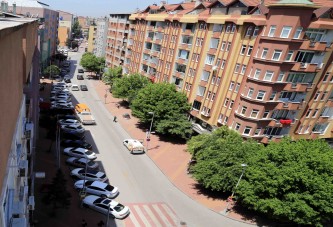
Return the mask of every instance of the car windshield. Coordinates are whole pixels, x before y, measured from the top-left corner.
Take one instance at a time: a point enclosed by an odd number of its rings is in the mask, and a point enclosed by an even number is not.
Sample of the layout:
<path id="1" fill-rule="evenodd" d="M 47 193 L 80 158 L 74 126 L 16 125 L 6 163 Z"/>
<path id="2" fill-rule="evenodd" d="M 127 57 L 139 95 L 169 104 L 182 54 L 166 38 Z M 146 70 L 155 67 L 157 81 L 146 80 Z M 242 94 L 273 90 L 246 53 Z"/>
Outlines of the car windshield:
<path id="1" fill-rule="evenodd" d="M 106 190 L 111 191 L 115 188 L 114 187 L 110 185 L 107 185 L 105 188 Z"/>
<path id="2" fill-rule="evenodd" d="M 123 205 L 119 203 L 120 204 L 118 204 L 114 207 L 114 211 L 115 210 L 118 212 L 122 211 L 124 209 L 124 205 Z"/>
<path id="3" fill-rule="evenodd" d="M 86 151 L 86 153 L 85 151 L 86 155 L 90 155 L 94 153 L 91 151 Z"/>

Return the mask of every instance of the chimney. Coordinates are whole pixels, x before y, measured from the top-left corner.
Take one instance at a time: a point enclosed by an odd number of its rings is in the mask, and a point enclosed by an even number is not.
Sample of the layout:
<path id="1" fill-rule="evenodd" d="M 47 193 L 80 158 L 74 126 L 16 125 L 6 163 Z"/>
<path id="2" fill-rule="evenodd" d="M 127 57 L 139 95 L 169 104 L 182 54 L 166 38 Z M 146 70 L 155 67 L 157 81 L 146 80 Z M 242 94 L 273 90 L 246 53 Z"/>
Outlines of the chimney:
<path id="1" fill-rule="evenodd" d="M 16 14 L 16 3 L 14 1 L 13 5 L 13 9 L 12 12 L 15 16 Z"/>

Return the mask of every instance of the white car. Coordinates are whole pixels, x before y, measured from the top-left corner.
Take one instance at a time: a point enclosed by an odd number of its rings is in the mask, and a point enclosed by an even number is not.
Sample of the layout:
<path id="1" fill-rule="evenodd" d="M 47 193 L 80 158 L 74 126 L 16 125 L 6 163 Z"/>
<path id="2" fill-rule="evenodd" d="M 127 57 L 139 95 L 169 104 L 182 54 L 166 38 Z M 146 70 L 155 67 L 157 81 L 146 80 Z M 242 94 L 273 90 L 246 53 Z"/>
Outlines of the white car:
<path id="1" fill-rule="evenodd" d="M 84 133 L 85 131 L 84 127 L 82 125 L 72 124 L 70 125 L 62 125 L 61 128 L 64 132 L 69 132 L 80 133 Z"/>
<path id="2" fill-rule="evenodd" d="M 123 142 L 124 146 L 129 150 L 131 154 L 136 153 L 143 153 L 145 152 L 145 148 L 141 142 L 137 140 L 133 139 L 125 139 Z"/>
<path id="3" fill-rule="evenodd" d="M 85 168 L 75 168 L 77 169 L 73 169 L 70 174 L 73 178 L 74 177 L 84 180 L 88 180 L 97 181 L 106 182 L 108 179 L 105 173 L 99 171 L 91 170 L 87 170 L 87 172 L 86 173 Z"/>
<path id="4" fill-rule="evenodd" d="M 70 165 L 77 167 L 85 168 L 89 169 L 89 170 L 98 168 L 98 163 L 97 163 L 92 160 L 84 158 L 71 157 L 67 159 L 66 162 L 67 163 Z"/>
<path id="5" fill-rule="evenodd" d="M 60 95 L 56 96 L 52 96 L 51 95 L 50 100 L 54 101 L 57 100 L 64 100 L 71 101 L 71 97 L 68 95 Z"/>
<path id="6" fill-rule="evenodd" d="M 75 182 L 74 186 L 76 190 L 81 190 L 84 188 L 87 193 L 103 197 L 104 198 L 115 198 L 119 193 L 118 188 L 103 182 L 97 181 L 88 181 L 80 180 L 76 182 Z"/>
<path id="7" fill-rule="evenodd" d="M 119 219 L 123 219 L 129 215 L 130 211 L 128 207 L 121 204 L 116 201 L 106 198 L 99 197 L 94 195 L 90 195 L 86 197 L 85 197 L 83 201 L 83 206 L 88 207 L 97 211 L 104 214 L 108 214 L 109 211 L 110 216 L 112 216 Z"/>
<path id="8" fill-rule="evenodd" d="M 60 119 L 62 120 L 58 120 L 58 123 L 61 125 L 70 125 L 74 124 L 81 125 L 81 122 L 77 120 L 73 119 Z"/>
<path id="9" fill-rule="evenodd" d="M 96 154 L 93 152 L 84 148 L 76 147 L 78 148 L 72 147 L 68 147 L 63 150 L 63 153 L 69 156 L 76 157 L 85 158 L 91 160 L 93 160 L 97 158 Z"/>

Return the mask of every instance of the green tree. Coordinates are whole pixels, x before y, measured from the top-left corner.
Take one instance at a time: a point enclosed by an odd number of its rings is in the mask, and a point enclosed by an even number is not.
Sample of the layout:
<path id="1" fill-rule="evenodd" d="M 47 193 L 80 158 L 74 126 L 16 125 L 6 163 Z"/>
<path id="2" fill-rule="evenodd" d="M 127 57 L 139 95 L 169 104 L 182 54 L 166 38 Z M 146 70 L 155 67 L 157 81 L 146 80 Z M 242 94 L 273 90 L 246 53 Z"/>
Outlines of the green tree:
<path id="1" fill-rule="evenodd" d="M 43 72 L 43 73 L 52 76 L 50 77 L 57 75 L 59 75 L 60 71 L 59 67 L 55 65 L 51 65 L 47 67 L 46 67 Z"/>
<path id="2" fill-rule="evenodd" d="M 83 54 L 81 59 L 80 64 L 82 66 L 89 71 L 95 72 L 96 73 L 100 73 L 105 64 L 105 58 L 101 57 L 97 57 L 93 54 L 88 52 Z"/>
<path id="3" fill-rule="evenodd" d="M 187 138 L 192 132 L 191 123 L 187 119 L 186 115 L 190 109 L 190 105 L 188 104 L 186 95 L 180 92 L 177 92 L 175 85 L 166 83 L 160 83 L 152 84 L 152 83 L 139 90 L 135 98 L 131 104 L 132 114 L 140 119 L 140 121 L 144 123 L 149 124 L 151 121 L 152 116 L 148 113 L 153 111 L 154 115 L 153 128 L 155 128 L 158 133 L 162 134 L 166 134 L 174 136 L 178 136 L 182 138 Z"/>
<path id="4" fill-rule="evenodd" d="M 73 23 L 72 27 L 72 31 L 73 35 L 72 37 L 75 38 L 81 38 L 82 36 L 82 32 L 81 27 L 78 21 L 77 20 Z"/>
<path id="5" fill-rule="evenodd" d="M 130 104 L 133 99 L 134 99 L 137 93 L 140 89 L 144 87 L 151 82 L 148 78 L 139 74 L 133 74 L 119 78 L 114 79 L 114 82 L 112 86 L 112 93 L 114 97 L 118 98 L 127 99 Z"/>
<path id="6" fill-rule="evenodd" d="M 103 75 L 102 79 L 104 83 L 111 86 L 112 88 L 114 80 L 118 78 L 121 78 L 122 76 L 122 68 L 123 67 L 119 66 L 114 68 L 109 68 Z"/>
<path id="7" fill-rule="evenodd" d="M 253 153 L 247 162 L 248 166 L 243 179 L 239 186 L 238 190 L 239 202 L 249 209 L 254 210 L 268 217 L 285 222 L 291 222 L 302 225 L 321 226 L 333 221 L 333 173 L 332 150 L 324 140 L 301 140 L 294 142 L 287 138 L 278 143 L 270 143 L 268 146 Z"/>
<path id="8" fill-rule="evenodd" d="M 242 171 L 241 164 L 247 162 L 250 154 L 262 149 L 262 146 L 252 140 L 244 141 L 240 135 L 235 131 L 231 130 L 225 126 L 215 130 L 210 134 L 204 134 L 192 137 L 188 142 L 188 150 L 196 160 L 196 164 L 191 167 L 192 172 L 195 179 L 206 188 L 215 191 L 232 192 Z"/>
<path id="9" fill-rule="evenodd" d="M 54 210 L 58 208 L 58 204 L 59 205 L 63 208 L 68 208 L 70 205 L 70 201 L 71 195 L 67 190 L 66 185 L 67 181 L 64 176 L 63 172 L 59 168 L 58 170 L 55 177 L 53 178 L 52 183 L 47 194 L 42 198 L 42 201 L 47 205 L 52 204 Z"/>

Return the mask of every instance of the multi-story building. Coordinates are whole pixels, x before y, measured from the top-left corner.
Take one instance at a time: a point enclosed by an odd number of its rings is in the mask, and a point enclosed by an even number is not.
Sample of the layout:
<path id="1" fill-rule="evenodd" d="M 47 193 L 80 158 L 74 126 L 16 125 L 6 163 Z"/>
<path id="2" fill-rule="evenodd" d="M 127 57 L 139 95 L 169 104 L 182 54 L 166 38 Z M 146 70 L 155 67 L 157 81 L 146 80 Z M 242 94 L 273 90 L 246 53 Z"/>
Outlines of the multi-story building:
<path id="1" fill-rule="evenodd" d="M 109 25 L 107 37 L 106 58 L 106 62 L 107 66 L 112 68 L 123 65 L 125 58 L 125 53 L 128 40 L 129 27 L 130 23 L 129 16 L 131 15 L 128 13 L 119 13 L 117 14 L 110 14 Z"/>
<path id="2" fill-rule="evenodd" d="M 82 29 L 83 36 L 87 38 L 88 37 L 89 29 L 90 24 L 91 26 L 92 20 L 92 19 L 88 17 L 78 16 L 77 18 L 76 16 L 76 20 L 80 23 L 79 24 L 81 27 L 81 31 Z"/>
<path id="3" fill-rule="evenodd" d="M 71 39 L 72 37 L 72 26 L 74 22 L 74 15 L 70 13 L 58 10 L 59 14 L 59 21 L 58 32 L 58 36 L 59 46 L 63 46 L 62 47 L 66 46 L 66 43 L 67 39 Z"/>
<path id="4" fill-rule="evenodd" d="M 96 24 L 97 26 L 96 35 L 94 47 L 94 54 L 98 57 L 105 57 L 106 43 L 108 28 L 108 19 L 106 16 L 105 18 L 101 18 L 97 19 Z"/>
<path id="5" fill-rule="evenodd" d="M 19 1 L 13 0 L 7 0 L 9 10 L 13 10 L 13 3 L 15 6 L 15 10 L 17 14 L 32 18 L 38 18 L 42 23 L 39 28 L 40 38 L 41 56 L 40 62 L 43 69 L 50 64 L 50 57 L 55 53 L 57 49 L 58 35 L 58 23 L 59 13 L 56 11 L 49 8 L 49 5 L 43 3 L 39 1 L 23 0 Z"/>
<path id="6" fill-rule="evenodd" d="M 0 120 L 0 135 L 1 139 L 0 154 L 1 158 L 0 173 L 0 226 L 29 226 L 31 212 L 34 208 L 34 191 L 32 186 L 34 181 L 34 155 L 36 144 L 36 138 L 38 126 L 38 117 L 39 91 L 38 87 L 39 77 L 39 54 L 38 29 L 40 25 L 37 18 L 25 18 L 19 17 L 17 18 L 12 14 L 9 19 L 4 16 L 8 13 L 4 13 L 1 17 L 0 36 L 0 65 L 1 69 L 0 84 L 0 93 L 1 97 L 0 102 L 2 113 Z M 4 9 L 7 6 L 2 5 Z"/>
<path id="7" fill-rule="evenodd" d="M 176 85 L 178 90 L 184 92 L 192 106 L 190 117 L 197 132 L 201 133 L 208 132 L 219 126 L 225 125 L 237 131 L 245 138 L 253 138 L 266 144 L 269 140 L 277 141 L 282 137 L 288 135 L 295 139 L 300 138 L 331 138 L 333 129 L 333 95 L 332 91 L 333 73 L 332 59 L 333 13 L 333 2 L 317 0 L 250 0 L 218 1 L 189 1 L 178 4 L 151 5 L 141 12 L 130 15 L 131 24 L 123 71 L 127 73 L 141 73 L 155 82 L 165 81 Z"/>
<path id="8" fill-rule="evenodd" d="M 95 25 L 90 25 L 89 27 L 88 40 L 88 44 L 87 51 L 92 53 L 94 49 L 94 46 L 97 33 L 97 26 Z"/>

